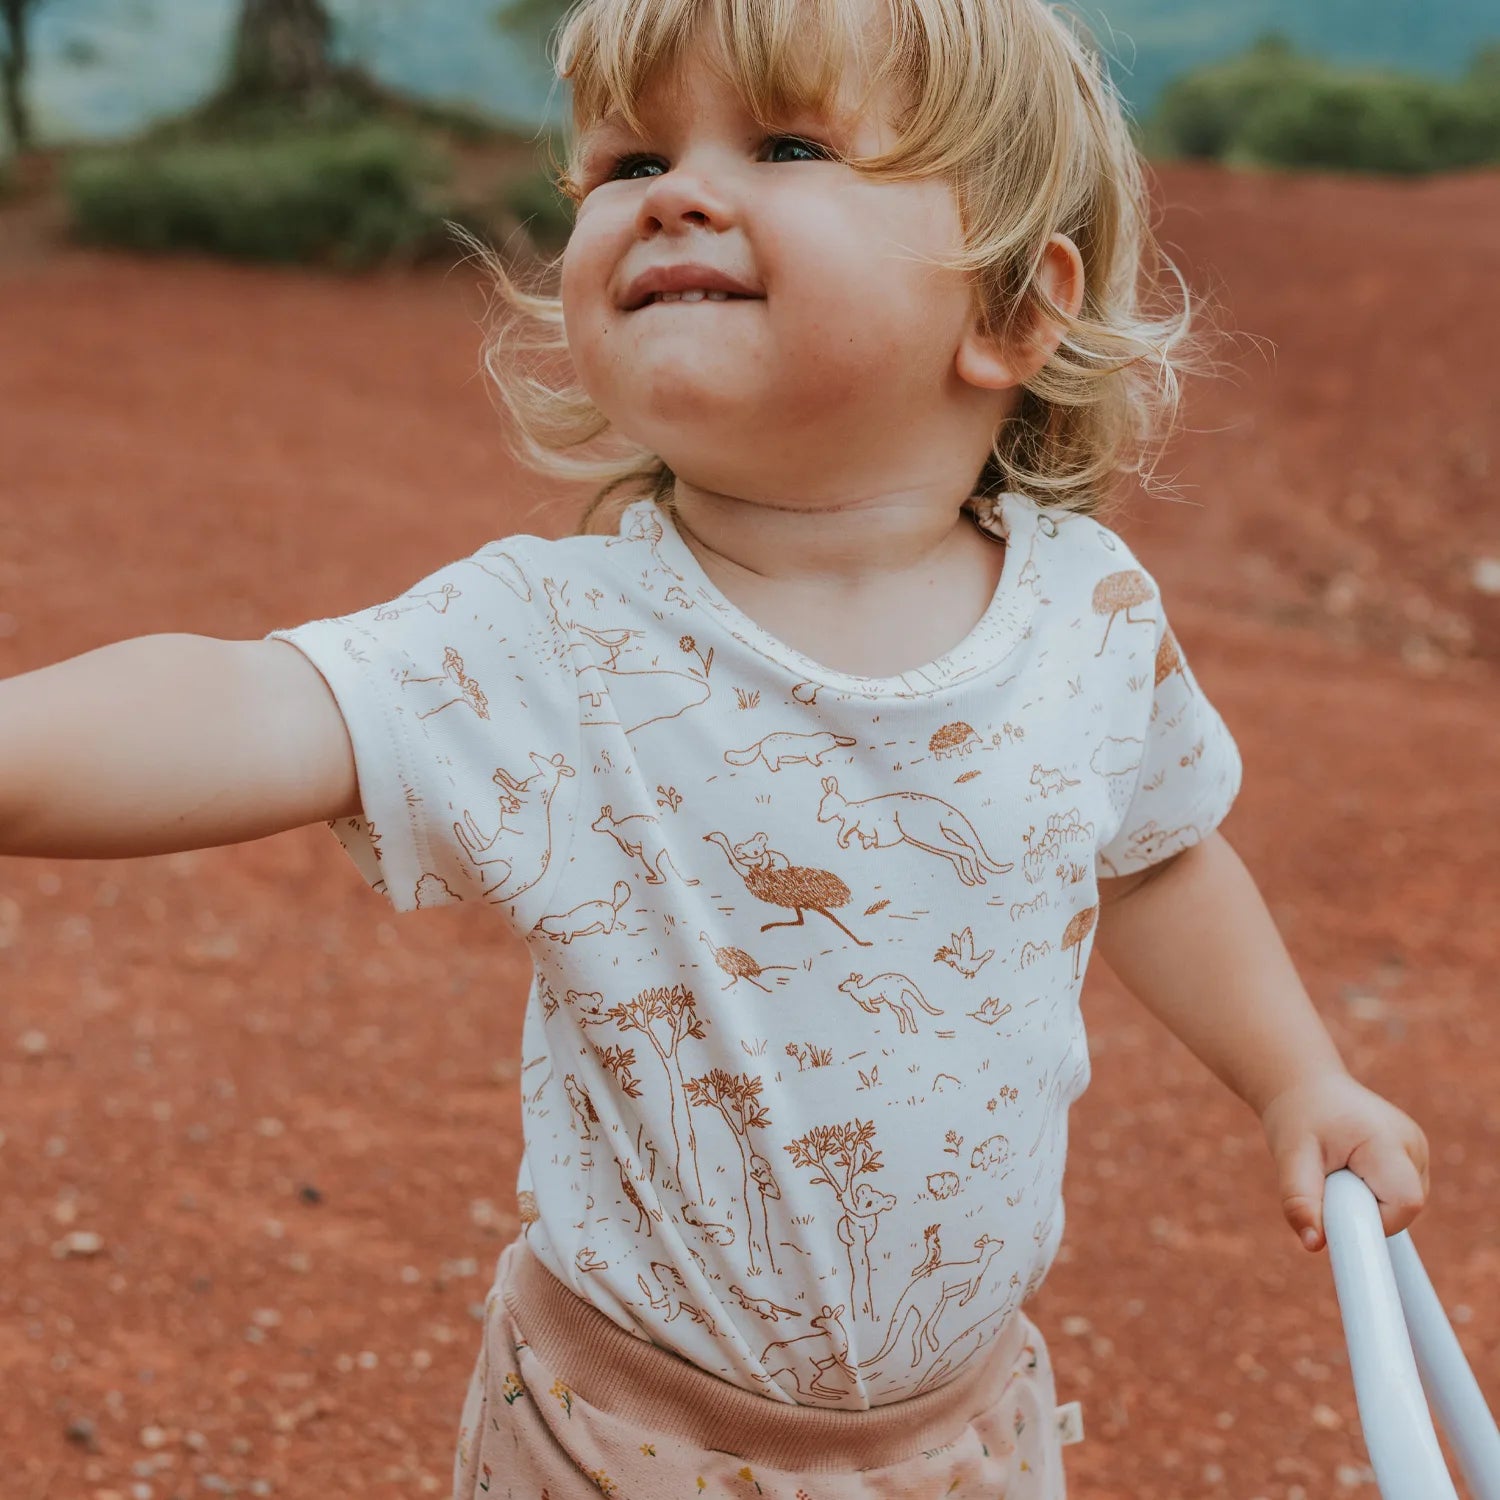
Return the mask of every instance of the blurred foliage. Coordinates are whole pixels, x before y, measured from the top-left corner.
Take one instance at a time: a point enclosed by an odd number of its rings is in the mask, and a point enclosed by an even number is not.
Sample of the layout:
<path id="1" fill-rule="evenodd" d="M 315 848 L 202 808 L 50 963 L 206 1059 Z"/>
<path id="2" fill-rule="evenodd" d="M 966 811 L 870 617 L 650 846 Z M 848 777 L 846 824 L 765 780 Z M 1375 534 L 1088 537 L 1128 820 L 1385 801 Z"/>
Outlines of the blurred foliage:
<path id="1" fill-rule="evenodd" d="M 443 221 L 452 214 L 439 193 L 448 173 L 445 161 L 420 137 L 387 124 L 364 124 L 353 128 L 285 133 L 242 142 L 209 141 L 80 154 L 70 165 L 64 180 L 76 231 L 83 240 L 143 251 L 194 250 L 259 261 L 322 263 L 349 270 L 393 259 L 415 261 L 451 245 Z"/>
<path id="2" fill-rule="evenodd" d="M 574 205 L 558 191 L 551 173 L 543 167 L 519 178 L 507 184 L 503 197 L 504 205 L 514 216 L 525 224 L 536 247 L 544 255 L 556 254 L 566 245 L 574 220 Z"/>
<path id="3" fill-rule="evenodd" d="M 545 43 L 556 24 L 570 7 L 571 0 L 506 0 L 498 8 L 494 17 L 497 27 L 506 34 L 537 43 Z"/>
<path id="4" fill-rule="evenodd" d="M 1141 133 L 1143 147 L 1153 157 L 1215 159 L 1234 165 L 1326 169 L 1415 175 L 1500 161 L 1500 45 L 1480 50 L 1462 81 L 1450 82 L 1381 70 L 1345 70 L 1296 52 L 1282 35 L 1265 35 L 1242 56 L 1187 74 L 1168 86 Z"/>
<path id="5" fill-rule="evenodd" d="M 45 4 L 45 0 L 0 0 L 0 114 L 4 119 L 10 146 L 14 151 L 23 152 L 32 148 L 32 121 L 28 95 L 28 86 L 31 63 L 30 26 L 35 13 Z"/>
<path id="6" fill-rule="evenodd" d="M 198 251 L 242 259 L 359 269 L 390 261 L 411 262 L 453 254 L 452 223 L 484 239 L 507 214 L 506 190 L 494 178 L 513 180 L 518 158 L 532 155 L 514 133 L 470 110 L 418 100 L 389 89 L 358 67 L 335 64 L 329 55 L 331 28 L 322 0 L 243 0 L 236 54 L 221 86 L 195 108 L 154 126 L 128 144 L 78 153 L 63 176 L 74 230 L 81 240 L 141 251 Z M 470 166 L 466 190 L 450 187 L 460 157 Z"/>

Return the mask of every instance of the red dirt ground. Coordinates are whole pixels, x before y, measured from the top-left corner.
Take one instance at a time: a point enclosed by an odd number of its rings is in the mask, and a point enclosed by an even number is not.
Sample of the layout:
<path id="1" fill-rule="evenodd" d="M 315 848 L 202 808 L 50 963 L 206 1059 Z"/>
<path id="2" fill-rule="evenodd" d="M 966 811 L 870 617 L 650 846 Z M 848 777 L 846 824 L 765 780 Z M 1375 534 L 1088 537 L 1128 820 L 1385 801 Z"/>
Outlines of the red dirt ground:
<path id="1" fill-rule="evenodd" d="M 320 826 L 246 846 L 126 863 L 0 861 L 0 1462 L 7 1500 L 169 1500 L 217 1493 L 306 1499 L 443 1495 L 492 1260 L 512 1232 L 523 948 L 472 910 L 425 911 L 397 924 Z M 1188 385 L 1187 425 L 1160 471 L 1190 504 L 1140 496 L 1117 524 L 1161 580 L 1178 637 L 1244 750 L 1246 786 L 1224 829 L 1260 884 L 1320 1010 L 1360 1076 L 1417 1116 L 1433 1141 L 1433 1201 L 1413 1234 L 1490 1401 L 1500 1406 L 1500 1005 L 1500 599 L 1475 568 L 1500 554 L 1496 442 L 1500 395 L 1500 175 L 1490 172 L 1412 183 L 1228 175 L 1212 168 L 1160 167 L 1164 241 L 1196 290 L 1216 292 L 1235 341 L 1227 379 Z M 353 280 L 39 249 L 34 218 L 11 211 L 0 241 L 0 676 L 38 667 L 121 637 L 167 630 L 239 638 L 389 598 L 433 568 L 511 530 L 566 531 L 582 493 L 533 514 L 539 484 L 514 472 L 475 370 L 479 297 L 469 271 Z M 1082 1399 L 1088 1440 L 1066 1450 L 1073 1493 L 1089 1500 L 1309 1500 L 1373 1494 L 1326 1255 L 1307 1256 L 1282 1220 L 1256 1121 L 1098 964 L 1087 981 L 1095 1082 L 1075 1110 L 1066 1248 L 1032 1309 L 1056 1352 L 1061 1400 Z M 94 1256 L 56 1254 L 72 1230 L 102 1237 Z"/>

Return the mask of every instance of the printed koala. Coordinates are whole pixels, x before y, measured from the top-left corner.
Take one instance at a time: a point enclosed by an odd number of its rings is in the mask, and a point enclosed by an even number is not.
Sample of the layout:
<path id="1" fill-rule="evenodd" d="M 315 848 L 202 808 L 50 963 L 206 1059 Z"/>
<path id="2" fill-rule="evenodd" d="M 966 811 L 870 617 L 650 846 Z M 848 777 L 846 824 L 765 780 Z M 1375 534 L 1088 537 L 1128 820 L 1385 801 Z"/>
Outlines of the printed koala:
<path id="1" fill-rule="evenodd" d="M 154 635 L 0 683 L 0 854 L 115 858 L 241 841 L 324 820 L 370 886 L 399 911 L 464 902 L 488 910 L 527 943 L 519 1238 L 501 1254 L 458 1427 L 455 1498 L 711 1493 L 842 1500 L 891 1494 L 1058 1500 L 1078 1411 L 1060 1408 L 1046 1340 L 1026 1312 L 1061 1244 L 1069 1110 L 1091 1078 L 1079 996 L 1093 952 L 1258 1115 L 1290 1225 L 1320 1248 L 1323 1177 L 1357 1157 L 1391 1232 L 1413 1221 L 1428 1195 L 1427 1141 L 1414 1121 L 1352 1079 L 1313 1009 L 1251 879 L 1220 831 L 1243 776 L 1235 739 L 1195 678 L 1153 576 L 1101 516 L 1169 418 L 1178 373 L 1191 367 L 1190 310 L 1158 323 L 1141 313 L 1148 213 L 1140 161 L 1106 70 L 1080 26 L 1043 0 L 578 0 L 556 33 L 557 72 L 573 86 L 573 133 L 557 180 L 577 208 L 568 247 L 528 288 L 484 247 L 502 311 L 484 359 L 525 461 L 546 479 L 598 486 L 574 535 L 488 537 L 392 599 L 241 642 Z M 131 734 L 112 730 L 122 684 L 129 689 Z"/>

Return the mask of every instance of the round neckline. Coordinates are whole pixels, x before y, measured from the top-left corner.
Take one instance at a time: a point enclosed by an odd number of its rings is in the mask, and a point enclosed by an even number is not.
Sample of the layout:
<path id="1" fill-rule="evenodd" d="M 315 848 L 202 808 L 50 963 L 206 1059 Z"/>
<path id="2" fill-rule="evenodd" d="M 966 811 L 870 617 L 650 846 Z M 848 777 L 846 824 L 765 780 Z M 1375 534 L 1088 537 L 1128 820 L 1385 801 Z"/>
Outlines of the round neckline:
<path id="1" fill-rule="evenodd" d="M 973 497 L 964 507 L 980 530 L 998 536 L 1007 543 L 1000 578 L 987 608 L 965 637 L 938 659 L 885 678 L 846 673 L 814 660 L 759 625 L 721 592 L 683 539 L 670 513 L 650 496 L 628 506 L 619 524 L 621 536 L 630 533 L 632 513 L 644 512 L 659 525 L 658 553 L 691 587 L 698 599 L 711 608 L 733 635 L 756 652 L 811 680 L 849 694 L 871 698 L 923 696 L 961 683 L 1003 660 L 1019 641 L 1036 602 L 1033 586 L 1021 584 L 1020 573 L 1030 562 L 1039 511 L 1034 502 L 1016 491 L 993 497 Z"/>

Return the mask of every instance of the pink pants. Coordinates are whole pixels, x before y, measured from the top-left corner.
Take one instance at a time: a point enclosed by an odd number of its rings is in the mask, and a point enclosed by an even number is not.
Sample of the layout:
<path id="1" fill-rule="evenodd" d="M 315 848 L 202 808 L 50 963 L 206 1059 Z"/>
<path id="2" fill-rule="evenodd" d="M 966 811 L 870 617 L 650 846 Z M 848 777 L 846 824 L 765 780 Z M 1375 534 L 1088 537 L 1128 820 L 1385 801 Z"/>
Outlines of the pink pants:
<path id="1" fill-rule="evenodd" d="M 1062 1500 L 1065 1490 L 1053 1375 L 1045 1344 L 1028 1318 L 1019 1311 L 983 1359 L 939 1389 L 862 1412 L 789 1405 L 740 1388 L 626 1332 L 559 1282 L 519 1239 L 505 1250 L 487 1303 L 483 1342 L 464 1405 L 454 1476 L 454 1500 L 678 1500 L 707 1496 L 751 1500 Z"/>

